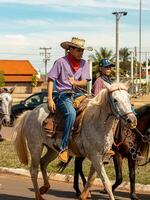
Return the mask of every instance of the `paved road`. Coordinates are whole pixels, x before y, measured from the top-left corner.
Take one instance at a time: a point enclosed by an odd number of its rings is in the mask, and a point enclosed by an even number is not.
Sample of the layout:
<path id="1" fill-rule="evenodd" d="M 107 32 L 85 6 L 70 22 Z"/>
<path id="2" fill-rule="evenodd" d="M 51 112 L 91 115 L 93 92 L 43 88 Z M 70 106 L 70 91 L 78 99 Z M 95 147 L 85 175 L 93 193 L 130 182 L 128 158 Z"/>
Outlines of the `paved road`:
<path id="1" fill-rule="evenodd" d="M 2 184 L 2 188 L 0 187 L 0 200 L 32 200 L 34 199 L 34 195 L 30 178 L 21 176 L 10 175 L 6 174 L 0 174 L 0 185 Z M 63 183 L 61 182 L 52 181 L 51 184 L 52 188 L 49 190 L 48 194 L 44 196 L 46 200 L 59 200 L 76 199 L 72 188 L 72 184 Z M 94 186 L 93 191 L 94 189 L 92 199 L 97 200 L 104 200 L 108 199 L 107 195 L 101 195 L 99 192 L 99 188 L 95 187 Z M 1 134 L 7 139 L 11 140 L 12 138 L 12 129 L 14 128 L 9 128 L 3 127 L 2 131 L 1 129 Z M 127 192 L 117 192 L 116 194 L 115 192 L 116 200 L 129 200 L 129 193 Z M 142 194 L 144 195 L 139 195 L 141 198 L 141 200 L 150 200 L 150 194 Z M 40 181 L 39 179 L 40 185 L 42 185 L 41 179 Z"/>
<path id="2" fill-rule="evenodd" d="M 0 200 L 33 200 L 34 198 L 34 194 L 31 181 L 30 178 L 21 176 L 12 175 L 4 174 L 0 174 L 0 184 L 2 184 L 2 186 L 0 189 Z M 70 200 L 76 199 L 75 194 L 72 188 L 72 184 L 69 184 L 62 182 L 51 181 L 51 188 L 45 196 L 43 197 L 47 200 L 63 200 L 72 199 Z M 104 200 L 108 199 L 108 195 L 103 195 L 99 193 L 99 188 L 94 186 L 93 190 L 92 197 L 93 200 Z M 118 200 L 129 200 L 129 196 L 127 192 L 116 192 L 115 195 L 115 199 Z M 140 198 L 141 196 L 141 200 L 150 200 L 150 195 L 139 195 Z M 39 180 L 39 184 L 41 185 L 42 184 L 41 180 Z"/>

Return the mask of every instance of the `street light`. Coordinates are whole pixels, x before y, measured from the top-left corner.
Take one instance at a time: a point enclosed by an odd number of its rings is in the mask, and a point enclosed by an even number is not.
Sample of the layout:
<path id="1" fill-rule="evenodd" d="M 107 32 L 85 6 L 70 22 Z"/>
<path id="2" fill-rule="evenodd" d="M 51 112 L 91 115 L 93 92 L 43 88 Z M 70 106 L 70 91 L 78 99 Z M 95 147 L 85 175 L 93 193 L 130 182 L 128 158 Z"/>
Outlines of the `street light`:
<path id="1" fill-rule="evenodd" d="M 139 77 L 140 83 L 139 81 L 140 84 L 139 85 L 141 90 L 141 80 L 142 76 L 141 78 L 142 69 L 140 68 L 142 68 L 141 63 L 141 38 L 142 40 L 141 35 L 141 31 L 142 27 L 141 29 L 142 15 L 142 0 L 140 0 L 139 11 Z"/>
<path id="2" fill-rule="evenodd" d="M 116 68 L 117 80 L 117 84 L 119 81 L 119 21 L 121 17 L 122 16 L 126 16 L 127 14 L 127 12 L 113 12 L 112 14 L 116 16 Z"/>

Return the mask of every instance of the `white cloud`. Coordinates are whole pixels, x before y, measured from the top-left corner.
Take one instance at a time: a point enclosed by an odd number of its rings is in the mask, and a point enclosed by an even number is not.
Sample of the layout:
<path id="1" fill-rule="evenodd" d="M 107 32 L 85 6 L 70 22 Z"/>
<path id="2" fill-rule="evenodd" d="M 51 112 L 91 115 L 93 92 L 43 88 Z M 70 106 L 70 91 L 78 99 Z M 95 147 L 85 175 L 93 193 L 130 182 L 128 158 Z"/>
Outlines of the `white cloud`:
<path id="1" fill-rule="evenodd" d="M 102 18 L 100 14 L 101 10 L 106 8 L 121 9 L 139 9 L 139 0 L 107 0 L 103 1 L 97 0 L 77 0 L 73 1 L 69 0 L 42 0 L 44 1 L 38 0 L 0 0 L 0 4 L 3 3 L 15 3 L 33 5 L 39 6 L 44 5 L 50 9 L 65 10 L 63 11 L 71 12 L 90 13 L 90 18 L 89 15 L 82 16 L 82 20 L 73 19 L 72 21 L 61 19 L 56 20 L 50 19 L 32 19 L 30 15 L 28 19 L 21 20 L 21 18 L 17 20 L 9 19 L 5 19 L 0 21 L 0 26 L 3 31 L 6 30 L 10 34 L 3 34 L 3 36 L 1 32 L 0 39 L 1 43 L 0 48 L 0 60 L 5 58 L 10 59 L 27 59 L 31 60 L 36 67 L 43 66 L 42 59 L 39 54 L 40 52 L 39 48 L 44 46 L 45 47 L 52 47 L 51 54 L 51 60 L 48 66 L 51 66 L 55 59 L 59 57 L 64 55 L 64 51 L 60 47 L 60 43 L 63 41 L 70 40 L 74 36 L 86 39 L 88 45 L 98 48 L 104 46 L 111 48 L 115 48 L 115 22 L 114 18 Z M 125 47 L 123 46 L 130 47 L 138 46 L 138 26 L 133 25 L 125 24 L 123 18 L 120 25 L 120 46 Z M 148 40 L 150 31 L 148 25 L 147 28 L 142 35 L 142 46 L 143 50 L 148 50 L 150 45 L 150 41 Z M 143 4 L 146 9 L 150 9 L 150 1 L 142 0 Z M 85 53 L 85 57 L 87 57 L 89 53 Z M 99 13 L 99 15 L 95 15 L 95 12 Z M 10 32 L 14 30 L 13 34 Z M 99 10 L 94 8 L 100 8 Z M 94 11 L 91 9 L 95 9 Z"/>
<path id="2" fill-rule="evenodd" d="M 114 0 L 106 0 L 102 1 L 98 0 L 77 0 L 73 1 L 69 0 L 54 0 L 56 1 L 50 0 L 33 0 L 35 1 L 27 0 L 0 0 L 0 3 L 8 3 L 17 4 L 36 5 L 43 5 L 48 6 L 51 8 L 55 8 L 64 9 L 69 11 L 71 9 L 73 12 L 72 8 L 74 8 L 75 7 L 79 9 L 75 11 L 77 12 L 82 8 L 85 8 L 85 11 L 87 7 L 91 8 L 112 8 L 119 9 L 117 8 L 124 9 L 131 9 L 135 10 L 139 9 L 139 0 Z M 146 0 L 142 0 L 142 8 L 145 10 L 150 10 L 150 2 Z"/>
<path id="3" fill-rule="evenodd" d="M 54 20 L 50 19 L 39 20 L 37 19 L 31 19 L 19 20 L 21 19 L 15 20 L 10 20 L 12 19 L 0 21 L 0 26 L 2 27 L 6 27 L 6 29 L 9 25 L 9 30 L 11 30 L 11 27 L 22 28 L 27 29 L 27 27 L 30 31 L 29 32 L 35 31 L 34 30 L 34 28 L 39 28 L 39 31 L 47 30 L 55 31 L 59 29 L 60 30 L 67 30 L 71 28 L 76 29 L 81 29 L 85 28 L 91 29 L 91 31 L 96 29 L 103 28 L 105 27 L 107 30 L 108 24 L 111 26 L 112 20 L 107 19 L 106 18 L 104 22 L 104 19 L 100 17 L 95 17 L 93 21 L 93 18 L 85 18 L 81 20 L 76 20 L 76 19 L 65 21 L 67 20 L 61 19 L 56 22 L 55 18 Z"/>

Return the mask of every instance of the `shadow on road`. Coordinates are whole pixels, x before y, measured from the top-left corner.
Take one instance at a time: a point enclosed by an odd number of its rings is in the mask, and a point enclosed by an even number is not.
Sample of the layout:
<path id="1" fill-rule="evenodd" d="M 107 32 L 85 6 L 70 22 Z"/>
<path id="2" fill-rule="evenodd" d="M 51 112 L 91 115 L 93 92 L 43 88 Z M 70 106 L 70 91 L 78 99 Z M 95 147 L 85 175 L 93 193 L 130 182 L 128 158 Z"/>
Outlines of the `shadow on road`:
<path id="1" fill-rule="evenodd" d="M 75 192 L 67 191 L 62 190 L 64 191 L 62 191 L 53 189 L 49 189 L 47 193 L 45 194 L 57 197 L 61 199 L 62 198 L 64 198 L 68 199 L 66 198 L 70 199 L 71 197 L 71 199 L 74 198 L 75 198 Z M 34 192 L 35 191 L 31 188 L 29 188 L 29 190 Z"/>
<path id="2" fill-rule="evenodd" d="M 130 195 L 129 192 L 127 192 L 115 191 L 114 194 L 116 200 L 120 200 L 125 199 L 123 200 L 127 199 L 130 199 Z M 144 200 L 150 200 L 150 194 L 140 194 L 136 193 L 139 198 L 139 199 Z M 100 198 L 100 197 L 106 199 L 102 196 L 97 195 L 97 193 L 100 193 L 100 195 L 104 195 L 102 194 L 101 194 L 99 190 L 93 190 L 93 192 L 96 192 L 96 195 L 94 195 L 94 200 L 96 200 Z M 107 197 L 106 200 L 108 197 L 107 195 Z"/>
<path id="3" fill-rule="evenodd" d="M 70 199 L 74 199 L 75 197 L 75 192 L 67 191 L 61 191 L 53 189 L 51 189 L 45 194 L 49 194 L 49 195 L 57 197 L 61 199 L 62 198 Z M 92 199 L 97 200 L 107 200 L 109 199 L 107 194 L 101 194 L 99 190 L 92 190 Z M 130 196 L 128 192 L 115 192 L 114 195 L 115 195 L 115 199 L 118 200 L 123 200 L 130 199 Z M 138 194 L 138 197 L 143 200 L 150 200 L 150 195 L 148 194 Z M 22 200 L 22 197 L 21 199 L 18 198 L 18 199 L 15 200 Z M 28 199 L 28 198 L 24 200 L 31 200 L 30 198 Z M 30 188 L 31 192 L 33 189 Z"/>
<path id="4" fill-rule="evenodd" d="M 0 200 L 35 200 L 32 198 L 22 197 L 13 195 L 1 194 L 0 195 Z"/>

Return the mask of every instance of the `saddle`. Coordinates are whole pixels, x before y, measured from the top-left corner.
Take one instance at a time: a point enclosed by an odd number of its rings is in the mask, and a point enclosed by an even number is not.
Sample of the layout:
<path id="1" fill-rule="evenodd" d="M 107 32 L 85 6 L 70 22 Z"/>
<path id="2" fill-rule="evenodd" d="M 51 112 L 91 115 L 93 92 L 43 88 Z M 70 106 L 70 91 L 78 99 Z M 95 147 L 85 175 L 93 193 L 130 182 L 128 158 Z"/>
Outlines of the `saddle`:
<path id="1" fill-rule="evenodd" d="M 57 112 L 53 113 L 50 112 L 46 119 L 43 122 L 43 128 L 46 134 L 51 137 L 54 138 L 58 137 L 57 138 L 62 136 L 62 132 L 64 124 L 64 118 L 62 113 L 57 110 L 55 111 Z M 73 128 L 73 132 L 72 136 L 73 138 L 77 136 L 80 132 L 81 125 L 84 113 L 85 107 L 86 109 L 87 104 L 91 98 L 91 96 L 82 96 L 78 97 L 74 100 L 73 105 L 77 112 L 77 115 L 75 123 Z"/>

